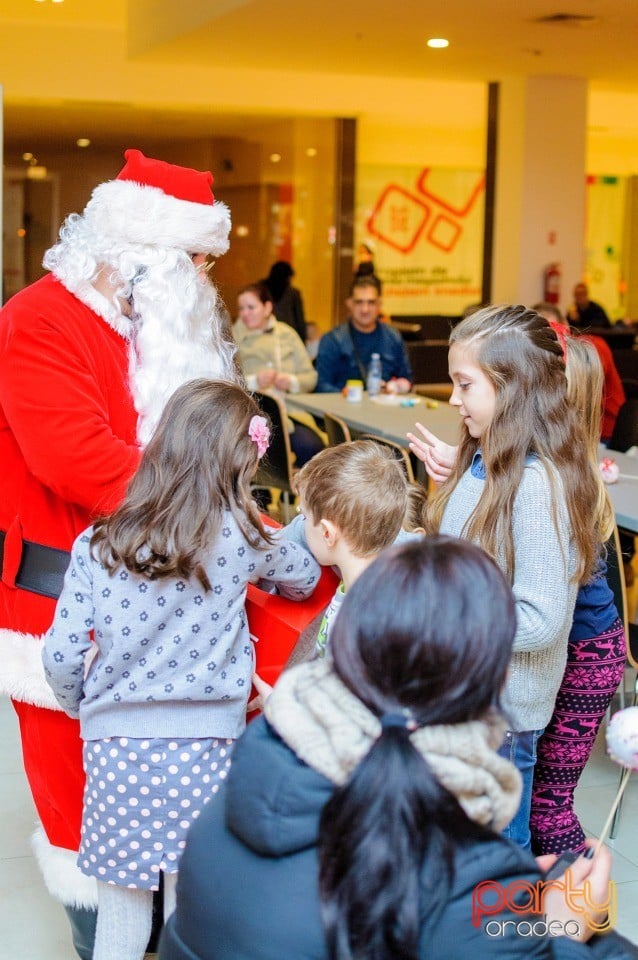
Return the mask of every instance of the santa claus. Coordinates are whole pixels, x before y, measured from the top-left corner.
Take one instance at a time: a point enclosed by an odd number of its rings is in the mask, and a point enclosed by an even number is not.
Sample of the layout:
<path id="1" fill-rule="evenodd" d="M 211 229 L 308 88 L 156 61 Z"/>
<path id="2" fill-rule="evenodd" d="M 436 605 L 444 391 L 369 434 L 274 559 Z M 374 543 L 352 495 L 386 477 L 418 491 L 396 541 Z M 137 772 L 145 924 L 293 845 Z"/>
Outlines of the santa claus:
<path id="1" fill-rule="evenodd" d="M 64 903 L 73 924 L 97 903 L 93 880 L 83 876 L 76 867 L 82 799 L 83 777 L 78 723 L 61 712 L 45 680 L 41 662 L 42 636 L 50 624 L 73 540 L 95 517 L 118 504 L 138 463 L 140 446 L 148 439 L 168 397 L 184 381 L 201 376 L 235 379 L 234 348 L 225 334 L 224 311 L 205 273 L 209 258 L 227 252 L 230 226 L 229 210 L 211 194 L 212 175 L 145 157 L 139 150 L 127 150 L 125 166 L 115 180 L 97 186 L 82 215 L 72 214 L 61 229 L 59 242 L 47 252 L 43 264 L 52 272 L 12 298 L 0 312 L 0 641 L 0 690 L 11 696 L 19 719 L 25 767 L 40 821 L 33 846 L 49 891 Z M 79 956 L 89 957 L 91 948 L 76 935 Z"/>

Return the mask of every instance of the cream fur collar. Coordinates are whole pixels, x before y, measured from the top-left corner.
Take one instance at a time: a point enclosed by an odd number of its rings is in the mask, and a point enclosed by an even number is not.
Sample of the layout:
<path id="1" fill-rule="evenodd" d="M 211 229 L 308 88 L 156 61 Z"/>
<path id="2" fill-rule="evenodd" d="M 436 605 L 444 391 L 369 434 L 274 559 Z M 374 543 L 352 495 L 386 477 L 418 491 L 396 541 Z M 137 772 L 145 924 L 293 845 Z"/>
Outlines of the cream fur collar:
<path id="1" fill-rule="evenodd" d="M 330 660 L 315 660 L 292 668 L 282 674 L 265 707 L 266 718 L 286 743 L 302 761 L 338 785 L 344 784 L 380 734 L 380 721 L 345 686 L 333 671 Z M 505 725 L 499 718 L 489 722 L 475 721 L 463 724 L 422 727 L 411 734 L 411 742 L 422 755 L 441 784 L 456 797 L 466 814 L 475 822 L 498 831 L 510 821 L 518 808 L 521 791 L 521 777 L 515 767 L 495 752 L 502 741 Z"/>

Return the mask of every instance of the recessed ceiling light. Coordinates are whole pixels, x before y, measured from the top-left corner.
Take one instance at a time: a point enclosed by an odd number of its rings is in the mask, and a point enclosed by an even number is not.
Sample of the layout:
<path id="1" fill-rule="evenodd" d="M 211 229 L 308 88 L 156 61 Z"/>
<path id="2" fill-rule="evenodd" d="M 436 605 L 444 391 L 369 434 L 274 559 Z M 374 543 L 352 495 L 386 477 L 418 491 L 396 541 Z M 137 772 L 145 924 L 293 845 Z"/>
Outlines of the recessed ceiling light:
<path id="1" fill-rule="evenodd" d="M 431 48 L 441 49 L 449 47 L 449 40 L 442 38 L 431 38 L 427 40 L 427 46 Z"/>
<path id="2" fill-rule="evenodd" d="M 76 145 L 81 148 L 85 148 L 90 146 L 91 142 L 89 138 L 78 138 L 76 141 Z"/>
<path id="3" fill-rule="evenodd" d="M 313 147 L 308 147 L 305 152 L 307 157 L 315 157 L 317 154 L 317 149 Z"/>
<path id="4" fill-rule="evenodd" d="M 29 162 L 32 160 L 34 156 L 32 152 L 27 152 L 23 153 L 22 158 L 25 162 Z"/>
<path id="5" fill-rule="evenodd" d="M 269 158 L 272 163 L 276 163 L 280 162 L 282 158 L 280 153 L 272 153 Z"/>

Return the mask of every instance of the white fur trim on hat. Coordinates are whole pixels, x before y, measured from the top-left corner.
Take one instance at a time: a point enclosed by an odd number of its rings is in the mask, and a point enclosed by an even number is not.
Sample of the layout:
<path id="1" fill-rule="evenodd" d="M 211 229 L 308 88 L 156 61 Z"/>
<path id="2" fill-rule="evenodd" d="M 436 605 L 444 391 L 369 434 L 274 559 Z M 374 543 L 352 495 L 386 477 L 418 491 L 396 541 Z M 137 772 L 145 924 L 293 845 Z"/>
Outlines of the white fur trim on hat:
<path id="1" fill-rule="evenodd" d="M 7 629 L 0 629 L 0 693 L 7 695 L 16 700 L 57 711 L 61 710 L 46 679 L 42 662 L 42 651 L 45 637 L 21 633 Z"/>
<path id="2" fill-rule="evenodd" d="M 91 222 L 98 233 L 125 244 L 178 248 L 193 253 L 209 253 L 218 257 L 228 251 L 231 222 L 228 207 L 219 201 L 209 204 L 199 203 L 176 198 L 155 187 L 124 180 L 112 180 L 96 187 L 84 212 L 85 219 Z"/>
<path id="3" fill-rule="evenodd" d="M 66 905 L 78 908 L 97 909 L 97 882 L 95 878 L 86 876 L 77 868 L 77 852 L 51 845 L 42 827 L 38 826 L 32 835 L 31 842 L 36 861 L 41 872 L 47 889 L 52 896 Z"/>

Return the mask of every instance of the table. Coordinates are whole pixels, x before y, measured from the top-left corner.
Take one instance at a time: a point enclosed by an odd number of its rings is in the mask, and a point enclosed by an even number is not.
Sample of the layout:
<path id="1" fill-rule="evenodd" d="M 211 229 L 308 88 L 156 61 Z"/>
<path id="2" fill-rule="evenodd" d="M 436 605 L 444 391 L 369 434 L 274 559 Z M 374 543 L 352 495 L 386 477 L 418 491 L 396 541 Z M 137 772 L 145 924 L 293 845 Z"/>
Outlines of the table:
<path id="1" fill-rule="evenodd" d="M 438 406 L 428 406 L 427 398 L 419 397 L 420 402 L 411 408 L 375 402 L 365 394 L 361 402 L 355 403 L 346 400 L 342 393 L 306 393 L 286 396 L 286 404 L 292 411 L 296 409 L 304 410 L 319 417 L 328 412 L 340 417 L 357 433 L 374 433 L 407 447 L 406 432 L 415 432 L 414 427 L 417 420 L 422 423 L 443 441 L 452 444 L 458 443 L 460 435 L 460 418 L 458 412 L 444 401 L 435 401 Z M 600 459 L 607 456 L 617 461 L 622 476 L 618 482 L 607 487 L 614 509 L 618 526 L 638 535 L 638 458 L 600 447 Z"/>
<path id="2" fill-rule="evenodd" d="M 617 451 L 611 450 L 601 446 L 599 450 L 601 458 L 608 457 L 616 461 L 619 467 L 621 476 L 617 483 L 606 485 L 615 513 L 617 525 L 633 533 L 638 535 L 638 457 L 631 457 Z"/>
<path id="3" fill-rule="evenodd" d="M 364 393 L 362 401 L 356 403 L 348 401 L 341 393 L 301 393 L 286 395 L 285 401 L 290 410 L 301 409 L 319 417 L 328 412 L 340 417 L 357 433 L 374 433 L 407 447 L 406 432 L 415 432 L 415 423 L 419 421 L 443 441 L 452 444 L 459 443 L 461 419 L 458 412 L 443 401 L 429 401 L 423 397 L 409 396 L 416 404 L 411 407 L 385 404 L 370 398 Z"/>

